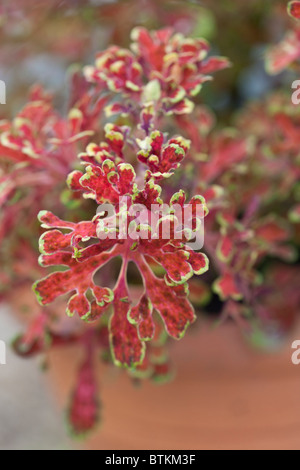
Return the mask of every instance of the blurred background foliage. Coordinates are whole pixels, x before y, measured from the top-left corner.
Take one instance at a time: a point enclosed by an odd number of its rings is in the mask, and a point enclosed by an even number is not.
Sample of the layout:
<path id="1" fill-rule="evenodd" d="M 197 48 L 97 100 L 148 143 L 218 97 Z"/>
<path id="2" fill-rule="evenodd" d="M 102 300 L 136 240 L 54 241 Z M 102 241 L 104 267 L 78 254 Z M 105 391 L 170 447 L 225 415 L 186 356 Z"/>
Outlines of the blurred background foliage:
<path id="1" fill-rule="evenodd" d="M 286 14 L 286 2 L 281 0 L 250 1 L 230 0 L 219 1 L 207 0 L 200 1 L 184 0 L 53 0 L 47 1 L 19 0 L 13 1 L 3 0 L 0 7 L 0 37 L 2 45 L 0 55 L 0 76 L 8 85 L 9 105 L 5 108 L 1 108 L 0 113 L 11 116 L 25 103 L 29 85 L 37 81 L 55 93 L 58 107 L 66 103 L 66 69 L 91 63 L 96 52 L 104 49 L 112 43 L 127 47 L 130 40 L 130 30 L 137 25 L 142 25 L 150 29 L 171 26 L 177 31 L 195 37 L 204 37 L 213 44 L 213 52 L 229 57 L 234 67 L 219 75 L 212 83 L 206 85 L 206 91 L 200 99 L 217 111 L 220 119 L 228 121 L 232 112 L 250 98 L 259 98 L 286 81 L 286 73 L 273 78 L 266 74 L 264 64 L 264 54 L 268 44 L 279 42 L 291 21 Z"/>

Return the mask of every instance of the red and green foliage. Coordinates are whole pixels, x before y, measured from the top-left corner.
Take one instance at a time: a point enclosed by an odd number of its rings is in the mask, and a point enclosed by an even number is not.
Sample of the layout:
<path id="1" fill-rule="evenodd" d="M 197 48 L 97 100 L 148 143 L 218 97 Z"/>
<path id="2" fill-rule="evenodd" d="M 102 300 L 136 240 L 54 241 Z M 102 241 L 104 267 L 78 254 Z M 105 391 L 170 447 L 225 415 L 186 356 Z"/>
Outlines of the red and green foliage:
<path id="1" fill-rule="evenodd" d="M 21 283 L 33 283 L 40 309 L 25 334 L 15 339 L 14 350 L 23 357 L 46 353 L 52 348 L 75 344 L 85 352 L 68 412 L 72 433 L 78 437 L 93 428 L 101 415 L 96 376 L 99 351 L 103 361 L 123 367 L 133 380 L 150 379 L 160 383 L 173 376 L 173 370 L 167 349 L 168 338 L 181 339 L 199 315 L 215 314 L 220 321 L 233 319 L 247 339 L 260 347 L 267 344 L 269 331 L 276 338 L 288 331 L 297 320 L 299 272 L 297 264 L 299 251 L 300 111 L 292 102 L 290 90 L 273 91 L 261 100 L 240 106 L 237 113 L 212 111 L 207 97 L 213 88 L 219 94 L 236 71 L 229 60 L 215 53 L 205 38 L 187 38 L 179 20 L 188 25 L 194 24 L 193 15 L 179 9 L 171 15 L 167 27 L 152 32 L 141 26 L 132 28 L 130 47 L 124 46 L 122 32 L 114 30 L 111 35 L 123 45 L 110 46 L 97 54 L 94 64 L 73 72 L 69 81 L 69 104 L 66 113 L 56 108 L 51 96 L 37 85 L 31 91 L 29 101 L 15 118 L 0 121 L 0 301 L 7 299 Z M 294 1 L 289 4 L 291 28 L 283 40 L 266 51 L 266 68 L 273 75 L 288 68 L 297 69 L 300 53 L 299 11 L 300 2 Z M 164 220 L 168 218 L 171 228 L 168 238 L 154 237 L 147 217 L 153 204 L 161 208 L 167 203 L 172 211 L 166 216 L 161 212 L 153 231 L 159 235 Z M 196 215 L 199 203 L 205 214 L 205 241 L 202 251 L 191 249 L 190 242 L 202 222 Z M 174 234 L 180 229 L 175 208 L 187 206 L 192 210 L 191 229 L 183 232 L 180 241 Z M 114 233 L 98 206 L 109 203 L 113 205 L 118 223 Z M 165 2 L 145 1 L 153 16 L 166 18 Z M 139 235 L 136 239 L 112 236 L 119 234 L 125 215 L 126 229 L 133 227 Z M 145 220 L 137 226 L 132 209 L 140 203 L 146 208 Z M 68 32 L 59 53 L 72 59 L 75 51 L 70 46 Z M 122 10 L 134 27 L 133 6 L 123 3 Z M 238 7 L 238 14 L 258 6 L 254 0 L 249 6 Z M 9 8 L 1 17 L 14 18 L 14 9 Z M 100 10 L 115 13 L 116 4 Z M 224 18 L 231 17 L 233 10 L 224 9 Z M 78 38 L 82 50 L 91 45 Z M 41 257 L 37 263 L 37 238 Z M 42 10 L 37 9 L 31 20 L 40 15 Z M 10 34 L 5 24 L 3 37 Z M 21 5 L 24 14 L 31 14 Z"/>

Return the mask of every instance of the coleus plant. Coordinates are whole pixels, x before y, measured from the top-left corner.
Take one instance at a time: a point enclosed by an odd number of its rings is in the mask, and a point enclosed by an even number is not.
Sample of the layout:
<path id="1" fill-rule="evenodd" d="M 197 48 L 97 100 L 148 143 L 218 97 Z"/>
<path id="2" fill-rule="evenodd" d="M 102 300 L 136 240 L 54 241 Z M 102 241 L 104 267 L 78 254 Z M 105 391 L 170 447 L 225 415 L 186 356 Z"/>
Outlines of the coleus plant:
<path id="1" fill-rule="evenodd" d="M 135 130 L 113 124 L 106 125 L 106 143 L 90 144 L 80 158 L 85 167 L 85 173 L 77 170 L 68 176 L 69 189 L 82 193 L 85 198 L 92 198 L 99 204 L 108 202 L 114 205 L 118 218 L 128 211 L 130 224 L 130 209 L 133 204 L 142 204 L 150 211 L 153 204 L 162 206 L 161 189 L 157 182 L 172 175 L 188 152 L 190 143 L 180 137 L 166 140 L 163 134 L 155 125 L 161 115 L 182 114 L 190 111 L 193 106 L 190 98 L 198 93 L 203 82 L 210 78 L 207 74 L 225 67 L 229 64 L 225 59 L 212 57 L 207 59 L 208 44 L 201 40 L 188 40 L 167 30 L 159 31 L 151 35 L 141 27 L 133 32 L 132 52 L 114 46 L 98 56 L 95 67 L 84 69 L 88 79 L 99 87 L 118 93 L 119 99 L 108 110 L 109 115 L 120 113 L 130 114 L 138 120 L 137 113 L 141 115 L 137 128 L 143 140 L 134 135 Z M 188 239 L 184 233 L 180 243 L 176 242 L 175 233 L 167 239 L 149 239 L 142 236 L 136 240 L 119 238 L 102 240 L 99 234 L 99 216 L 95 216 L 90 222 L 71 223 L 65 222 L 48 212 L 41 212 L 40 219 L 44 228 L 53 229 L 41 237 L 41 264 L 45 266 L 68 266 L 68 271 L 53 273 L 34 285 L 40 304 L 47 305 L 63 294 L 76 292 L 69 300 L 67 312 L 70 316 L 77 314 L 85 321 L 96 321 L 112 305 L 113 311 L 109 325 L 111 347 L 116 364 L 132 368 L 142 363 L 145 351 L 145 341 L 153 339 L 155 328 L 152 313 L 154 309 L 160 313 L 169 334 L 176 338 L 182 337 L 188 325 L 194 321 L 194 312 L 187 298 L 186 281 L 195 274 L 204 273 L 208 268 L 208 261 L 204 253 L 196 253 L 187 246 Z M 117 283 L 113 290 L 97 286 L 93 279 L 98 269 L 116 256 L 122 256 L 123 263 Z M 128 293 L 126 274 L 129 261 L 133 261 L 138 267 L 142 276 L 145 290 L 137 305 L 133 307 Z M 142 175 L 137 176 L 133 166 L 125 161 L 129 145 L 131 154 L 136 153 L 138 160 L 146 166 L 144 182 L 138 185 Z M 163 267 L 166 273 L 165 279 L 158 279 L 151 270 L 148 257 Z M 171 208 L 176 203 L 182 206 L 186 203 L 184 191 L 174 193 L 170 201 Z M 194 196 L 189 203 L 193 210 L 198 204 L 206 205 L 202 196 Z M 141 232 L 151 231 L 151 227 L 144 223 L 137 228 Z M 198 228 L 196 217 L 192 222 L 192 232 Z M 120 207 L 120 198 L 126 199 L 125 207 Z M 158 231 L 163 218 L 161 214 L 156 227 Z M 62 233 L 61 229 L 69 230 L 68 234 Z M 92 244 L 85 246 L 91 240 Z"/>
<path id="2" fill-rule="evenodd" d="M 8 267 L 1 274 L 1 283 L 9 288 L 25 276 L 30 279 L 43 277 L 44 268 L 48 268 L 48 276 L 35 283 L 34 288 L 41 306 L 27 332 L 14 341 L 15 350 L 25 357 L 44 352 L 53 347 L 75 344 L 85 349 L 85 356 L 79 368 L 77 384 L 69 407 L 69 421 L 74 435 L 80 435 L 93 428 L 99 418 L 99 404 L 96 380 L 96 359 L 100 350 L 102 359 L 125 368 L 133 379 L 150 378 L 156 381 L 165 381 L 173 374 L 165 342 L 168 337 L 181 338 L 196 316 L 191 301 L 203 312 L 217 309 L 221 320 L 231 317 L 256 344 L 263 342 L 261 330 L 275 328 L 277 335 L 289 328 L 297 316 L 297 269 L 286 264 L 296 259 L 295 247 L 299 245 L 298 183 L 299 179 L 298 139 L 299 117 L 288 96 L 280 93 L 271 95 L 266 101 L 246 107 L 226 129 L 216 125 L 214 113 L 199 103 L 198 96 L 203 84 L 212 79 L 211 74 L 230 65 L 227 59 L 210 56 L 208 41 L 190 39 L 166 29 L 150 33 L 142 27 L 133 30 L 130 50 L 114 46 L 98 54 L 94 65 L 84 68 L 84 77 L 77 73 L 73 76 L 69 115 L 66 119 L 50 106 L 50 98 L 40 89 L 34 91 L 29 104 L 15 121 L 3 123 L 1 129 L 1 193 L 2 241 L 0 255 Z M 154 227 L 148 223 L 152 205 L 161 206 L 168 203 L 169 213 L 158 218 L 154 231 L 159 234 L 164 221 L 168 220 L 171 228 L 167 238 L 151 237 Z M 30 237 L 39 230 L 34 221 L 40 209 L 39 219 L 45 231 L 40 238 L 41 267 L 37 268 L 34 248 L 23 230 L 18 230 L 18 221 L 29 227 Z M 205 244 L 202 251 L 191 249 L 190 240 L 199 228 L 198 211 L 200 205 L 205 216 Z M 183 232 L 180 241 L 174 236 L 178 230 L 176 209 L 186 206 L 192 210 L 190 229 Z M 112 228 L 102 207 L 108 203 L 114 208 L 117 224 Z M 283 315 L 278 296 L 278 284 L 289 302 L 289 314 Z M 138 235 L 136 240 L 119 236 L 124 219 L 126 229 L 132 228 Z M 146 208 L 143 221 L 136 225 L 134 209 L 137 204 Z M 289 49 L 280 53 L 280 67 L 290 65 Z M 5 246 L 10 238 L 11 260 L 5 257 Z M 297 14 L 297 2 L 292 2 L 290 13 Z M 26 256 L 26 274 L 19 260 Z M 131 270 L 134 263 L 140 274 Z"/>
<path id="3" fill-rule="evenodd" d="M 133 30 L 131 51 L 114 46 L 98 55 L 94 66 L 85 68 L 84 92 L 74 103 L 67 120 L 63 120 L 51 107 L 50 100 L 40 89 L 35 89 L 29 104 L 13 123 L 4 122 L 1 135 L 1 154 L 5 157 L 2 184 L 3 227 L 7 229 L 7 221 L 22 213 L 26 201 L 26 222 L 30 221 L 37 208 L 46 198 L 58 177 L 62 181 L 72 167 L 77 166 L 76 151 L 84 170 L 76 169 L 67 176 L 67 184 L 74 197 L 68 193 L 68 202 L 93 201 L 86 213 L 94 212 L 88 221 L 78 207 L 72 221 L 66 221 L 48 210 L 41 210 L 39 219 L 45 231 L 40 240 L 40 266 L 60 268 L 33 285 L 41 306 L 49 306 L 38 315 L 24 336 L 14 342 L 15 350 L 26 357 L 57 345 L 79 342 L 87 349 L 86 358 L 79 371 L 78 385 L 73 396 L 69 417 L 74 433 L 78 435 L 92 428 L 97 419 L 97 396 L 92 366 L 97 348 L 105 352 L 110 345 L 112 359 L 116 365 L 126 367 L 133 377 L 150 377 L 159 380 L 169 375 L 168 357 L 164 352 L 165 332 L 175 339 L 182 338 L 188 326 L 196 320 L 194 310 L 188 299 L 188 280 L 195 274 L 204 274 L 208 268 L 208 258 L 204 253 L 195 251 L 188 244 L 199 227 L 197 206 L 201 206 L 204 217 L 208 212 L 203 195 L 194 195 L 188 200 L 184 190 L 167 191 L 164 201 L 162 185 L 176 172 L 189 152 L 190 142 L 179 135 L 169 136 L 165 131 L 172 116 L 186 115 L 194 109 L 194 101 L 204 82 L 212 79 L 211 74 L 230 65 L 225 58 L 208 56 L 209 44 L 203 39 L 188 39 L 167 29 L 151 33 L 141 27 Z M 114 207 L 118 220 L 126 215 L 129 227 L 136 220 L 131 213 L 132 206 L 142 204 L 150 213 L 154 204 L 161 208 L 164 202 L 169 203 L 170 213 L 166 216 L 160 213 L 154 229 L 159 236 L 152 236 L 153 227 L 144 222 L 137 225 L 138 238 L 106 237 L 107 229 L 102 213 L 97 213 L 97 206 L 108 202 Z M 68 335 L 56 333 L 57 311 L 50 305 L 62 295 L 68 295 L 67 316 L 81 319 L 84 327 L 75 322 L 74 332 Z M 129 293 L 127 274 L 129 262 L 135 263 L 142 277 L 144 288 L 136 300 Z M 112 259 L 123 259 L 117 280 L 113 278 L 103 287 L 98 284 L 98 271 Z M 175 235 L 178 224 L 175 211 L 185 206 L 191 209 L 190 230 L 182 230 L 180 241 Z M 27 201 L 21 197 L 14 200 L 16 192 L 21 194 L 29 174 L 34 188 Z M 109 121 L 102 132 L 97 127 L 104 103 L 106 117 Z M 171 227 L 168 238 L 160 237 L 160 229 L 167 219 Z M 99 145 L 90 139 L 93 134 L 102 140 Z M 164 273 L 164 277 L 157 274 L 159 265 Z M 58 214 L 64 213 L 59 205 Z M 20 170 L 21 178 L 15 177 Z"/>

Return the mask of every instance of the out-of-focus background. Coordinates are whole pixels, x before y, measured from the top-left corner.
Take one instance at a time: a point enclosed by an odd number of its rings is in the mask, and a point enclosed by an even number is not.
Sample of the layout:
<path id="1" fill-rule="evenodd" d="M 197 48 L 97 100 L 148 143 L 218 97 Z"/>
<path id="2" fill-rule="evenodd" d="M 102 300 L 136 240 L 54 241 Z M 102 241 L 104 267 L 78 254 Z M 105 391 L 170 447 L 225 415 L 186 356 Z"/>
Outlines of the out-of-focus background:
<path id="1" fill-rule="evenodd" d="M 299 449 L 300 412 L 299 403 L 300 388 L 299 367 L 291 363 L 291 342 L 296 338 L 300 338 L 300 328 L 287 338 L 280 350 L 266 354 L 255 351 L 246 345 L 235 325 L 231 324 L 216 329 L 201 320 L 195 332 L 189 335 L 188 340 L 173 344 L 171 355 L 176 367 L 176 376 L 171 383 L 160 386 L 148 383 L 135 387 L 128 377 L 111 368 L 100 367 L 102 411 L 102 426 L 86 441 L 71 441 L 68 437 L 64 420 L 65 400 L 72 391 L 78 356 L 75 346 L 66 351 L 56 350 L 51 357 L 47 374 L 41 372 L 41 361 L 19 359 L 8 349 L 7 364 L 0 367 L 0 449 L 7 449 L 101 449 L 106 450 L 127 449 L 131 450 L 146 449 Z M 1 308 L 1 337 L 8 342 L 22 327 L 9 308 Z"/>
<path id="2" fill-rule="evenodd" d="M 115 43 L 127 47 L 130 42 L 130 31 L 137 25 L 153 29 L 169 26 L 191 37 L 203 37 L 213 44 L 213 53 L 229 57 L 235 67 L 223 73 L 211 87 L 206 87 L 206 94 L 200 99 L 225 115 L 243 104 L 245 100 L 259 98 L 283 83 L 283 77 L 270 77 L 264 70 L 264 54 L 266 46 L 281 39 L 289 22 L 286 12 L 287 1 L 283 0 L 268 0 L 262 3 L 258 0 L 243 2 L 232 0 L 217 5 L 214 1 L 180 0 L 55 0 L 36 2 L 32 0 L 10 2 L 6 0 L 1 0 L 0 8 L 1 34 L 0 76 L 7 84 L 9 97 L 7 107 L 1 107 L 0 114 L 7 116 L 7 112 L 16 113 L 26 100 L 29 87 L 38 82 L 55 93 L 57 106 L 66 106 L 66 97 L 68 70 L 93 62 L 96 53 Z"/>
<path id="3" fill-rule="evenodd" d="M 10 340 L 25 327 L 22 316 L 7 304 L 0 304 L 0 339 L 7 344 L 7 365 L 0 365 L 0 449 L 71 449 L 77 447 L 91 449 L 139 449 L 300 448 L 300 368 L 291 363 L 291 343 L 300 336 L 300 329 L 295 328 L 282 338 L 274 337 L 265 347 L 268 352 L 253 349 L 244 339 L 235 323 L 231 322 L 216 328 L 209 311 L 182 342 L 171 345 L 171 357 L 176 369 L 176 376 L 173 381 L 160 387 L 149 383 L 134 386 L 128 377 L 109 366 L 100 365 L 102 427 L 84 443 L 69 440 L 63 414 L 67 398 L 71 391 L 80 353 L 74 348 L 52 352 L 48 359 L 49 370 L 43 372 L 43 358 L 26 360 L 18 358 L 9 348 Z M 224 2 L 208 1 L 124 0 L 47 0 L 37 2 L 33 0 L 0 0 L 0 77 L 7 85 L 7 105 L 0 105 L 0 119 L 12 118 L 25 103 L 31 86 L 38 81 L 54 94 L 56 107 L 62 111 L 67 108 L 69 79 L 71 72 L 82 66 L 93 62 L 95 54 L 113 43 L 128 47 L 131 28 L 140 24 L 153 30 L 166 25 L 193 37 L 204 37 L 212 43 L 214 54 L 229 57 L 234 67 L 219 74 L 212 84 L 207 85 L 200 99 L 216 113 L 219 124 L 227 125 L 234 113 L 250 100 L 262 99 L 273 90 L 290 85 L 293 75 L 288 71 L 272 77 L 265 71 L 264 54 L 269 44 L 281 40 L 287 28 L 286 1 L 230 0 Z M 289 317 L 289 306 L 280 315 Z"/>
<path id="4" fill-rule="evenodd" d="M 0 365 L 0 450 L 20 450 L 66 449 L 70 448 L 70 443 L 66 437 L 63 416 L 60 412 L 53 396 L 49 390 L 45 374 L 41 373 L 41 368 L 38 360 L 25 361 L 17 357 L 10 347 L 11 340 L 19 333 L 22 327 L 19 321 L 15 318 L 14 313 L 9 307 L 0 307 L 1 323 L 0 333 L 2 341 L 6 342 L 6 365 Z"/>

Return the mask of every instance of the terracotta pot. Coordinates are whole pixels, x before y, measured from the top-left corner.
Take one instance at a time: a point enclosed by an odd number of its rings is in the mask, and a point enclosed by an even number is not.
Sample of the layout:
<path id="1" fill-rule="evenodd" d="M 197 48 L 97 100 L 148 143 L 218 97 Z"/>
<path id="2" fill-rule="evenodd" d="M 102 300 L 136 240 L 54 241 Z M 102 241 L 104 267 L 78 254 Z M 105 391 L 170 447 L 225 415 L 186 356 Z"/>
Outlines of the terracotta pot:
<path id="1" fill-rule="evenodd" d="M 255 352 L 246 345 L 235 325 L 230 324 L 214 329 L 208 323 L 198 324 L 198 329 L 190 333 L 181 341 L 172 345 L 172 357 L 177 367 L 177 377 L 172 383 L 162 386 L 146 383 L 136 389 L 126 375 L 110 368 L 99 366 L 99 375 L 102 385 L 102 427 L 84 444 L 86 449 L 103 449 L 107 450 L 124 449 L 134 450 L 143 449 L 165 450 L 170 449 L 300 449 L 300 417 L 300 368 L 291 363 L 291 342 L 298 337 L 296 332 L 279 352 L 266 354 Z M 57 350 L 51 353 L 49 380 L 63 408 L 72 387 L 79 352 L 72 347 L 67 350 Z M 297 334 L 300 339 L 300 328 Z"/>

